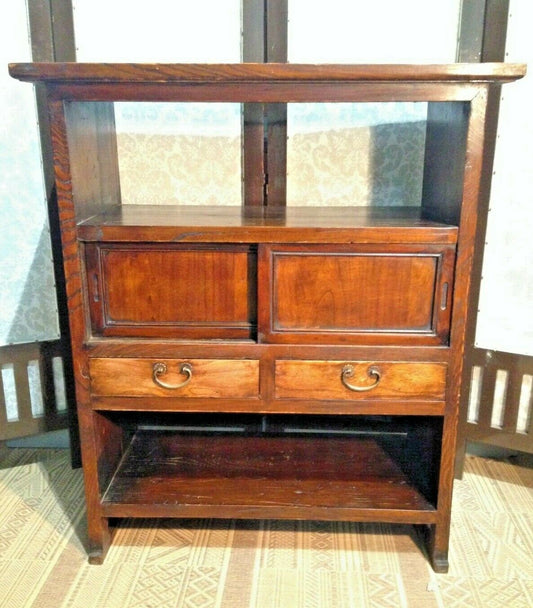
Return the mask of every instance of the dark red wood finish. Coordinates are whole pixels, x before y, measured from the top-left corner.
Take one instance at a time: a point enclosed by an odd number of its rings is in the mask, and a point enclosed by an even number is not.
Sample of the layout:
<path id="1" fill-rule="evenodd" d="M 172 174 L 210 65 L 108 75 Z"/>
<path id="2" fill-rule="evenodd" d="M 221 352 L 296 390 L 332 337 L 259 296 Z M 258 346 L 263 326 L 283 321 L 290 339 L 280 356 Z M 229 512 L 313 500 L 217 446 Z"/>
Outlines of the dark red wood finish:
<path id="1" fill-rule="evenodd" d="M 321 518 L 425 524 L 428 528 L 428 552 L 435 571 L 446 571 L 459 393 L 471 265 L 482 171 L 487 88 L 523 77 L 525 66 L 486 63 L 437 66 L 389 65 L 374 66 L 266 64 L 210 65 L 66 64 L 11 64 L 10 75 L 25 81 L 45 83 L 48 97 L 72 339 L 87 504 L 90 562 L 102 563 L 111 540 L 110 518 L 120 516 Z M 429 101 L 422 206 L 416 209 L 353 209 L 263 208 L 259 178 L 249 186 L 243 208 L 121 207 L 112 102 L 117 100 L 270 102 Z M 199 436 L 137 427 L 159 421 L 165 430 L 179 422 L 188 411 L 210 418 L 219 413 L 325 416 L 343 421 L 349 414 L 350 430 L 355 432 L 370 413 L 382 430 L 379 440 L 352 433 L 348 437 L 278 434 Z M 175 387 L 163 388 L 154 381 L 154 363 L 170 365 L 167 377 Z M 248 115 L 247 136 L 257 145 L 263 135 Z M 356 393 L 343 382 L 345 366 L 353 366 L 352 383 L 366 391 Z M 260 161 L 247 157 L 245 175 L 264 170 Z M 321 305 L 330 289 L 338 308 Z M 192 365 L 190 382 L 181 370 L 176 364 Z"/>
<path id="2" fill-rule="evenodd" d="M 355 440 L 343 437 L 289 436 L 207 436 L 141 431 L 133 439 L 118 470 L 103 499 L 103 509 L 107 516 L 137 516 L 143 511 L 150 516 L 195 516 L 212 517 L 305 519 L 310 517 L 327 520 L 348 519 L 434 523 L 435 508 L 403 471 L 399 465 L 375 439 L 365 437 Z M 319 458 L 309 459 L 312 450 L 318 454 Z"/>
<path id="3" fill-rule="evenodd" d="M 454 247 L 396 245 L 382 244 L 375 246 L 282 246 L 260 246 L 260 270 L 259 299 L 270 304 L 260 309 L 260 338 L 266 342 L 295 343 L 349 344 L 358 343 L 381 344 L 448 344 L 451 295 L 453 285 Z"/>
<path id="4" fill-rule="evenodd" d="M 251 338 L 255 335 L 256 319 L 256 254 L 250 247 L 237 245 L 209 246 L 154 244 L 145 245 L 133 244 L 101 243 L 95 246 L 89 244 L 86 249 L 86 277 L 89 306 L 91 313 L 93 334 L 98 335 L 172 338 L 221 339 Z"/>

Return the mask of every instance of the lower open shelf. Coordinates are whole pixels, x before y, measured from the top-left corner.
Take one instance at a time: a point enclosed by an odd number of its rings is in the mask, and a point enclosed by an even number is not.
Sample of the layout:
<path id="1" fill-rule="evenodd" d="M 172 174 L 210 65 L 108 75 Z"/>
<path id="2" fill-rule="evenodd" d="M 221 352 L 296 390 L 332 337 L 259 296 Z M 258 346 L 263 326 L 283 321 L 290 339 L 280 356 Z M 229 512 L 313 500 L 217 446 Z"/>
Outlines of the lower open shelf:
<path id="1" fill-rule="evenodd" d="M 382 439 L 379 435 L 337 436 L 278 434 L 257 435 L 253 434 L 180 432 L 173 430 L 138 429 L 134 434 L 102 499 L 102 514 L 108 517 L 193 517 L 303 519 L 404 522 L 409 523 L 435 523 L 437 510 L 415 481 L 405 464 L 416 456 L 404 453 L 399 459 L 394 437 Z"/>

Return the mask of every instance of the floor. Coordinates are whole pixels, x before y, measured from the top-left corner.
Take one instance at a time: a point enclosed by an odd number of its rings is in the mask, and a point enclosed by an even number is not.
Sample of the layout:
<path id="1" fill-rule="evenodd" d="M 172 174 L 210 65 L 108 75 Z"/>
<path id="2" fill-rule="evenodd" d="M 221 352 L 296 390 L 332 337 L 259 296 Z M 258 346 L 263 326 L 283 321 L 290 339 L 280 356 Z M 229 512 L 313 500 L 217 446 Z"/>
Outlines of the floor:
<path id="1" fill-rule="evenodd" d="M 444 608 L 531 608 L 533 604 L 533 469 L 515 459 L 497 460 L 468 455 L 463 479 L 455 483 L 449 575 L 436 575 L 428 565 L 414 527 L 350 523 L 190 520 L 126 520 L 117 528 L 113 545 L 103 566 L 88 566 L 85 553 L 86 533 L 81 471 L 70 469 L 67 449 L 8 448 L 0 445 L 0 595 L 2 608 L 212 608 L 363 608 L 367 607 Z"/>

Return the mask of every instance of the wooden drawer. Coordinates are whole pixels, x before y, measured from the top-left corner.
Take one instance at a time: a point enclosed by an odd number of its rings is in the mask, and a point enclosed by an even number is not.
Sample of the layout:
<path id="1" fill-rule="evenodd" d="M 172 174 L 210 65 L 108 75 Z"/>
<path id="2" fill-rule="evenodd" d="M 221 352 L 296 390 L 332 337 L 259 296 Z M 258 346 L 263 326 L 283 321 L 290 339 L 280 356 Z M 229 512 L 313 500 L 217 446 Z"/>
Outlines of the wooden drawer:
<path id="1" fill-rule="evenodd" d="M 255 337 L 256 325 L 256 252 L 252 247 L 237 245 L 185 245 L 114 243 L 90 243 L 85 246 L 87 295 L 93 334 L 107 336 L 122 336 L 189 339 L 247 339 Z"/>
<path id="2" fill-rule="evenodd" d="M 411 344 L 436 345 L 448 343 L 455 251 L 453 246 L 432 245 L 384 244 L 368 246 L 260 246 L 259 301 L 271 303 L 259 309 L 259 331 L 262 339 L 269 343 L 376 344 Z"/>
<path id="3" fill-rule="evenodd" d="M 280 399 L 341 400 L 367 399 L 386 400 L 444 400 L 445 394 L 447 365 L 443 363 L 418 362 L 360 361 L 319 361 L 277 360 L 275 366 L 275 397 Z"/>
<path id="4" fill-rule="evenodd" d="M 92 394 L 96 396 L 121 397 L 175 397 L 198 398 L 257 398 L 259 393 L 259 362 L 255 360 L 199 359 L 153 359 L 131 358 L 91 358 L 89 364 Z"/>

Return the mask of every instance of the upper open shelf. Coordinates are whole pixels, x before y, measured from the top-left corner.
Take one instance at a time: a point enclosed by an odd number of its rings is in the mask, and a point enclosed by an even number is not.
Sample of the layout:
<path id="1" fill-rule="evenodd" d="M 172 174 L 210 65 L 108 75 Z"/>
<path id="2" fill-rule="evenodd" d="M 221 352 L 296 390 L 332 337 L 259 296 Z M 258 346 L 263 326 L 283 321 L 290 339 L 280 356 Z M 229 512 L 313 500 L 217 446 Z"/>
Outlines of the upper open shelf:
<path id="1" fill-rule="evenodd" d="M 365 233 L 380 239 L 378 232 L 411 232 L 397 237 L 402 241 L 427 242 L 429 237 L 455 242 L 458 228 L 470 219 L 478 202 L 487 88 L 521 78 L 527 72 L 524 64 L 485 63 L 432 65 L 379 64 L 375 65 L 217 64 L 11 63 L 10 74 L 19 80 L 45 83 L 52 123 L 58 199 L 65 218 L 73 216 L 78 224 L 90 220 L 80 228 L 81 238 L 94 239 L 105 232 L 133 236 L 136 227 L 140 238 L 149 238 L 148 231 L 171 232 L 185 228 L 187 233 L 199 228 L 213 240 L 233 226 L 256 242 L 279 237 L 280 226 L 289 239 L 291 230 L 307 230 L 310 239 L 324 228 L 338 235 L 339 242 L 365 241 Z M 149 160 L 162 167 L 158 156 L 166 146 L 159 141 L 123 136 L 115 117 L 115 102 L 127 102 L 219 102 L 240 104 L 237 124 L 242 128 L 228 169 L 213 180 L 214 166 L 220 168 L 225 140 L 216 148 L 209 143 L 210 154 L 198 153 L 191 164 L 202 171 L 190 171 L 180 159 L 192 156 L 189 148 L 173 156 L 173 165 L 180 168 L 178 187 L 175 172 L 168 172 L 174 197 L 161 192 L 161 179 L 146 167 Z M 291 129 L 295 123 L 291 102 L 301 110 L 306 102 L 339 106 L 345 103 L 386 106 L 388 102 L 423 102 L 424 118 L 417 123 L 413 161 L 405 164 L 407 153 L 397 144 L 406 142 L 406 117 L 389 123 L 383 116 L 378 128 L 366 127 L 364 144 L 357 151 L 347 134 L 330 138 L 328 150 L 316 145 L 312 155 L 304 145 L 303 153 L 295 154 Z M 209 221 L 210 212 L 196 210 L 197 219 L 188 218 L 189 209 L 176 212 L 148 210 L 145 221 L 140 219 L 141 210 L 129 211 L 113 209 L 118 204 L 158 205 L 149 196 L 153 190 L 162 202 L 205 204 L 191 196 L 187 185 L 213 183 L 212 190 L 228 182 L 228 173 L 235 177 L 231 192 L 221 195 L 223 205 L 238 203 L 244 208 L 306 205 L 315 200 L 318 206 L 345 204 L 342 196 L 332 197 L 331 192 L 345 193 L 352 184 L 368 183 L 366 200 L 349 190 L 349 207 L 420 205 L 421 209 L 404 216 L 398 210 L 324 212 L 317 208 L 310 211 L 289 211 L 273 215 L 233 212 L 232 216 Z M 131 174 L 137 178 L 132 189 L 123 178 L 124 158 L 133 159 Z M 400 197 L 399 170 L 416 186 Z M 314 182 L 318 163 L 322 182 L 313 190 L 299 187 Z M 222 204 L 209 190 L 206 204 Z M 292 161 L 299 158 L 320 160 L 313 165 Z M 392 160 L 398 161 L 398 171 L 390 172 Z M 327 200 L 318 196 L 316 190 L 328 192 Z M 427 220 L 437 221 L 442 226 L 427 224 Z M 132 201 L 132 191 L 141 193 Z M 132 147 L 123 146 L 132 139 Z"/>

